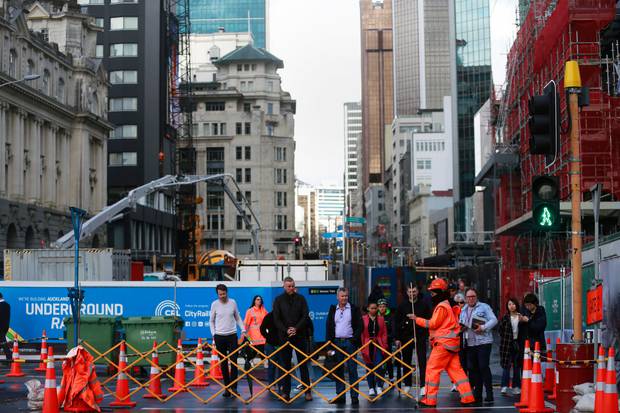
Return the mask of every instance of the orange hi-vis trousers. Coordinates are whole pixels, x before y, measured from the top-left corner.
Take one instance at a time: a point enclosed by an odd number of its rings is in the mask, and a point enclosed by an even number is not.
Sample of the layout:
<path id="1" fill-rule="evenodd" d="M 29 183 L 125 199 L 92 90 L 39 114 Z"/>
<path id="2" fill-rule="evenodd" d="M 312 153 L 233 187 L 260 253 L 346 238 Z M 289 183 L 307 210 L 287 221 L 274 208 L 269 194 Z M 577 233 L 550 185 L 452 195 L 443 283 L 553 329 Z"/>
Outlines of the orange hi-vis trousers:
<path id="1" fill-rule="evenodd" d="M 433 348 L 427 363 L 426 372 L 426 393 L 421 402 L 430 406 L 436 406 L 437 402 L 437 396 L 439 389 L 441 371 L 445 370 L 452 381 L 456 385 L 461 397 L 461 403 L 472 403 L 475 401 L 469 381 L 462 368 L 460 362 L 458 352 L 451 352 L 447 350 L 440 344 L 436 344 Z"/>

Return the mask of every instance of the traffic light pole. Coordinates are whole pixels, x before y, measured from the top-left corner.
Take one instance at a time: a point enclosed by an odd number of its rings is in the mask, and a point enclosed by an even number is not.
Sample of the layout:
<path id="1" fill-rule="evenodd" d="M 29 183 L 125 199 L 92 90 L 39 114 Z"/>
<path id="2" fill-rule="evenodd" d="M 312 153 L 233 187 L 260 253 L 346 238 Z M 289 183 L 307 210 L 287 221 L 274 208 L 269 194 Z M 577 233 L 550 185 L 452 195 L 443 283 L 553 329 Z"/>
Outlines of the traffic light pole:
<path id="1" fill-rule="evenodd" d="M 582 270 L 581 205 L 581 165 L 580 142 L 580 125 L 578 96 L 581 90 L 581 84 L 577 62 L 569 61 L 566 65 L 565 87 L 569 96 L 569 114 L 571 123 L 570 138 L 570 146 L 571 150 L 570 159 L 571 216 L 572 250 L 571 260 L 573 312 L 573 341 L 580 344 L 583 340 L 583 291 Z"/>

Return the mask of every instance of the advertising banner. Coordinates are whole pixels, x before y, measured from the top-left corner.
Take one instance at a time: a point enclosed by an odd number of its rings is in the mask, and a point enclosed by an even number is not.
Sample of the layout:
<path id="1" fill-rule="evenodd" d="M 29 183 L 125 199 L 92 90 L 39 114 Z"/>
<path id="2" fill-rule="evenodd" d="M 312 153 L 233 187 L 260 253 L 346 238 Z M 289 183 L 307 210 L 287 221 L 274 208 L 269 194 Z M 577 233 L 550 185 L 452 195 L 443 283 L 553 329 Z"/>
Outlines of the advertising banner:
<path id="1" fill-rule="evenodd" d="M 121 317 L 177 315 L 184 320 L 183 335 L 186 340 L 200 338 L 210 338 L 209 322 L 210 306 L 217 297 L 215 290 L 216 282 L 180 282 L 175 286 L 173 282 L 94 282 L 83 283 L 82 287 L 85 292 L 85 298 L 80 314 L 92 316 L 116 316 Z M 39 337 L 44 328 L 50 338 L 59 338 L 63 336 L 63 318 L 71 316 L 70 303 L 66 292 L 72 283 L 2 282 L 0 287 L 5 299 L 11 306 L 11 328 L 25 339 Z M 298 292 L 306 298 L 309 307 L 310 317 L 314 322 L 315 341 L 325 341 L 325 320 L 330 305 L 336 302 L 335 290 L 343 284 L 340 280 L 329 282 L 297 282 Z M 273 299 L 284 291 L 280 283 L 249 284 L 245 283 L 226 283 L 229 289 L 229 296 L 237 302 L 242 320 L 254 297 L 259 294 L 263 297 L 267 310 L 271 312 Z"/>

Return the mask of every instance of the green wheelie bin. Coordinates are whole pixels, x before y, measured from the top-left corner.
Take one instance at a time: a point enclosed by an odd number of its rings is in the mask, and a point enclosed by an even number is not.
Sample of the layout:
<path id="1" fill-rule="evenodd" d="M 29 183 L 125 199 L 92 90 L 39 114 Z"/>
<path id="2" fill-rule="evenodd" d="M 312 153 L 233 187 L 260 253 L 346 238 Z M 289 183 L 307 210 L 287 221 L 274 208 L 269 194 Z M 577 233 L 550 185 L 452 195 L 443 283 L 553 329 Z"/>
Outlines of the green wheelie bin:
<path id="1" fill-rule="evenodd" d="M 137 350 L 142 353 L 149 352 L 153 347 L 153 342 L 157 341 L 158 345 L 165 341 L 176 349 L 177 341 L 180 337 L 183 325 L 183 321 L 180 317 L 174 316 L 154 316 L 152 317 L 130 317 L 121 319 L 122 332 L 127 343 Z M 160 347 L 159 354 L 159 363 L 163 366 L 168 366 L 176 363 L 176 353 L 172 352 L 168 346 Z M 128 357 L 128 364 L 132 364 L 139 357 L 130 355 L 135 352 L 128 347 L 127 349 Z M 146 358 L 137 362 L 134 366 L 151 366 Z M 150 352 L 147 358 L 151 357 Z"/>
<path id="2" fill-rule="evenodd" d="M 93 349 L 102 354 L 114 346 L 116 336 L 120 327 L 120 321 L 119 317 L 103 316 L 81 316 L 79 320 L 80 322 L 79 330 L 80 339 L 89 345 L 81 344 L 96 359 L 95 364 L 105 365 L 109 363 L 103 358 L 97 359 L 99 356 Z M 67 351 L 74 347 L 74 326 L 72 317 L 68 317 L 64 319 L 65 332 L 67 343 Z M 105 356 L 116 363 L 117 361 L 117 352 L 111 352 Z"/>

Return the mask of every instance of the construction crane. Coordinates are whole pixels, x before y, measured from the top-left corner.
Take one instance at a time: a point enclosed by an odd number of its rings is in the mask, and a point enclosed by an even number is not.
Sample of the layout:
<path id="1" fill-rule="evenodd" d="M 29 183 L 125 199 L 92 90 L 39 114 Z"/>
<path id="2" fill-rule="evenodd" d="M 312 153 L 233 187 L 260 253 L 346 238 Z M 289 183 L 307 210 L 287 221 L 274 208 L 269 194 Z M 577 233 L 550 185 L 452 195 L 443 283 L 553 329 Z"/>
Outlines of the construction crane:
<path id="1" fill-rule="evenodd" d="M 105 208 L 84 223 L 81 230 L 80 239 L 92 236 L 99 227 L 109 222 L 115 221 L 123 211 L 135 207 L 139 200 L 152 193 L 170 188 L 177 189 L 184 186 L 195 187 L 196 183 L 207 182 L 222 186 L 223 190 L 229 198 L 249 229 L 254 243 L 254 250 L 257 259 L 259 250 L 258 237 L 258 232 L 261 228 L 260 222 L 252 209 L 250 204 L 243 195 L 234 178 L 231 174 L 205 175 L 168 175 L 131 190 L 124 198 Z M 68 249 L 74 245 L 74 233 L 70 231 L 51 244 L 53 248 Z M 177 266 L 185 271 L 187 267 L 181 267 L 182 264 L 177 262 Z M 237 199 L 236 193 L 241 193 L 239 202 Z"/>

